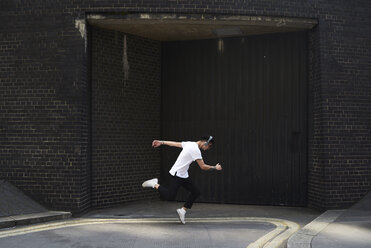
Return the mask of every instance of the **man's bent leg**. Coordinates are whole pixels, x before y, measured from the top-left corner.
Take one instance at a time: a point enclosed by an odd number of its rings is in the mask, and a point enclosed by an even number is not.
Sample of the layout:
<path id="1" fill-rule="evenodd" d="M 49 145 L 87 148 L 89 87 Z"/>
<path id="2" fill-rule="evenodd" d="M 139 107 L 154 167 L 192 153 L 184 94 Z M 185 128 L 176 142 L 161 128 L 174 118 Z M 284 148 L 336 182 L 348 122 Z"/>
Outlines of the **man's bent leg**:
<path id="1" fill-rule="evenodd" d="M 199 197 L 200 193 L 199 189 L 197 188 L 191 180 L 192 179 L 187 178 L 183 184 L 182 185 L 186 190 L 190 192 L 190 193 L 187 198 L 186 202 L 184 205 L 185 208 L 190 209 L 191 209 L 193 204 L 195 200 Z"/>
<path id="2" fill-rule="evenodd" d="M 160 196 L 166 200 L 172 200 L 174 199 L 181 184 L 181 181 L 176 178 L 178 177 L 174 176 L 171 176 L 170 183 L 168 188 L 161 185 L 158 188 L 158 190 L 160 194 Z"/>

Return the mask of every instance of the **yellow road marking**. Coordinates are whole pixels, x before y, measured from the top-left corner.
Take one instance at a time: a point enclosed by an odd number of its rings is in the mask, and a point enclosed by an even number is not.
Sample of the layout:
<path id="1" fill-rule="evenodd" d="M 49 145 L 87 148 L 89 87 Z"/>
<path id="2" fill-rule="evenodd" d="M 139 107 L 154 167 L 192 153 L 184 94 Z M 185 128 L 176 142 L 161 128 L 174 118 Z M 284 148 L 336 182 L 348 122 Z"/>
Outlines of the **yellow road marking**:
<path id="1" fill-rule="evenodd" d="M 299 225 L 293 222 L 281 219 L 271 218 L 238 217 L 217 217 L 215 218 L 188 218 L 187 222 L 201 223 L 208 222 L 216 223 L 227 222 L 248 222 L 269 223 L 275 225 L 275 229 L 261 237 L 259 239 L 247 246 L 247 248 L 278 248 L 283 246 L 285 241 L 295 232 L 299 229 Z M 49 230 L 61 229 L 62 228 L 86 225 L 103 224 L 115 224 L 119 223 L 126 224 L 157 223 L 168 223 L 179 222 L 179 220 L 174 218 L 149 218 L 127 219 L 102 219 L 80 218 L 78 219 L 72 219 L 68 220 L 22 227 L 17 227 L 14 229 L 0 231 L 0 238 L 8 237 Z"/>

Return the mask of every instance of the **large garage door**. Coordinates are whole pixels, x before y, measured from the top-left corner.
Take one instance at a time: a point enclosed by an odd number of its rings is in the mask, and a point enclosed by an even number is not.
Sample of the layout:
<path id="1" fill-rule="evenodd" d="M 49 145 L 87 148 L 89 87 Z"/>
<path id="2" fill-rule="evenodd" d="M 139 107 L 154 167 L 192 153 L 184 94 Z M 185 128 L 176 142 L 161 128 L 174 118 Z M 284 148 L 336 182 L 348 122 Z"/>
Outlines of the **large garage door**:
<path id="1" fill-rule="evenodd" d="M 225 169 L 221 172 L 202 172 L 195 163 L 190 167 L 191 176 L 202 192 L 198 201 L 249 204 L 262 204 L 298 206 L 306 204 L 307 181 L 307 148 L 306 123 L 307 119 L 306 90 L 307 75 L 306 68 L 306 32 L 293 33 L 192 41 L 164 42 L 162 48 L 162 138 L 170 140 L 195 140 L 205 134 L 212 134 L 216 140 L 215 148 L 204 153 L 205 162 L 213 165 L 219 161 Z M 176 148 L 163 147 L 162 152 L 162 181 L 166 181 L 167 172 L 174 162 L 180 150 Z M 184 199 L 184 192 L 180 192 L 179 200 Z"/>

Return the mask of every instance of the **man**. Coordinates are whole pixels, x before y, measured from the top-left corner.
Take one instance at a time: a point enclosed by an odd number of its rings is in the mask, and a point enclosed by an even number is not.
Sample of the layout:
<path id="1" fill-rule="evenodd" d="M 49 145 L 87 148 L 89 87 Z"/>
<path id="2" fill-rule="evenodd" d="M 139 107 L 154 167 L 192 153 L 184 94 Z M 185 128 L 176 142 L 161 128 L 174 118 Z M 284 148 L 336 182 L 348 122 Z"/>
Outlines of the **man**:
<path id="1" fill-rule="evenodd" d="M 169 187 L 167 188 L 159 184 L 157 178 L 145 181 L 142 185 L 144 187 L 151 187 L 158 190 L 161 196 L 167 200 L 173 200 L 175 197 L 180 186 L 184 187 L 188 191 L 190 192 L 183 207 L 177 210 L 181 223 L 185 224 L 185 215 L 187 210 L 191 208 L 195 200 L 200 194 L 198 189 L 189 178 L 188 171 L 190 164 L 195 160 L 202 170 L 223 170 L 219 163 L 214 166 L 206 165 L 203 160 L 200 149 L 205 151 L 211 148 L 214 144 L 214 140 L 212 136 L 208 137 L 205 137 L 196 142 L 184 142 L 164 141 L 154 140 L 152 144 L 154 148 L 164 145 L 182 148 L 182 150 L 173 166 L 172 167 L 169 172 L 171 176 Z"/>

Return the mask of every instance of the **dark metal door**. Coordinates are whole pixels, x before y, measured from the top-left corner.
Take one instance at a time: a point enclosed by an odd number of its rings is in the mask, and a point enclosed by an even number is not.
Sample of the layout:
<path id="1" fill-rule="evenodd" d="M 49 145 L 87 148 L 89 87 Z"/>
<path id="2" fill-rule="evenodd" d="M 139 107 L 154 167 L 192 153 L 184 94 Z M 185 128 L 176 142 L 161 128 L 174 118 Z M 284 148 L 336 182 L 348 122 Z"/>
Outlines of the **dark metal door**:
<path id="1" fill-rule="evenodd" d="M 204 153 L 203 157 L 206 163 L 213 165 L 219 162 L 225 169 L 221 172 L 202 172 L 194 162 L 189 173 L 202 192 L 198 201 L 247 204 L 264 204 L 298 206 L 306 204 L 307 186 L 307 108 L 306 91 L 307 75 L 306 32 L 291 33 L 208 40 L 169 42 L 163 43 L 162 52 L 162 138 L 166 140 L 196 140 L 204 134 L 212 134 L 216 140 L 215 148 Z M 168 171 L 174 162 L 180 150 L 176 148 L 163 147 L 162 152 L 162 181 L 166 181 Z M 184 192 L 180 192 L 179 199 L 184 199 Z"/>

